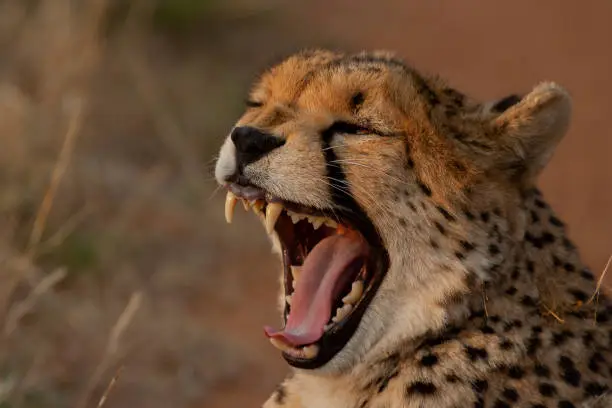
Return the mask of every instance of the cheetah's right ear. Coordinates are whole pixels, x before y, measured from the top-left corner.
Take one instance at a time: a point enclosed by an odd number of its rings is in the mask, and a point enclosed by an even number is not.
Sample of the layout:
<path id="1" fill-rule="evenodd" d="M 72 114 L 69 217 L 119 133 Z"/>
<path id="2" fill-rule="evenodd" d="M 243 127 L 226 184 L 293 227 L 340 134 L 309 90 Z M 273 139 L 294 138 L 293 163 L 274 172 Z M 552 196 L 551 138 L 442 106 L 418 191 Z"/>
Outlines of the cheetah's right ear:
<path id="1" fill-rule="evenodd" d="M 566 133 L 569 125 L 571 113 L 571 99 L 568 93 L 561 87 L 554 83 L 546 82 L 538 85 L 528 94 L 522 98 L 513 95 L 497 103 L 494 107 L 501 103 L 505 105 L 498 116 L 494 117 L 491 122 L 497 143 L 500 156 L 496 160 L 504 169 L 513 172 L 512 176 L 526 182 L 532 182 L 546 165 L 551 157 L 556 146 Z"/>

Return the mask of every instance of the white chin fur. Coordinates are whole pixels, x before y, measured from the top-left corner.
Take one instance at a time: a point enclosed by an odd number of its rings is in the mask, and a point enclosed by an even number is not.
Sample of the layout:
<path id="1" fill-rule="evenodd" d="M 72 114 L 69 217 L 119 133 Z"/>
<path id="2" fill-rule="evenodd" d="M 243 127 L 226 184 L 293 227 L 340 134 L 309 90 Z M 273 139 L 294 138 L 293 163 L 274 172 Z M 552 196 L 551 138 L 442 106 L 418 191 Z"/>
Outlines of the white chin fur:
<path id="1" fill-rule="evenodd" d="M 218 160 L 217 161 L 215 169 L 215 178 L 219 184 L 225 184 L 228 177 L 232 176 L 236 171 L 236 151 L 235 146 L 233 142 L 229 136 L 228 136 L 225 141 L 221 148 Z"/>

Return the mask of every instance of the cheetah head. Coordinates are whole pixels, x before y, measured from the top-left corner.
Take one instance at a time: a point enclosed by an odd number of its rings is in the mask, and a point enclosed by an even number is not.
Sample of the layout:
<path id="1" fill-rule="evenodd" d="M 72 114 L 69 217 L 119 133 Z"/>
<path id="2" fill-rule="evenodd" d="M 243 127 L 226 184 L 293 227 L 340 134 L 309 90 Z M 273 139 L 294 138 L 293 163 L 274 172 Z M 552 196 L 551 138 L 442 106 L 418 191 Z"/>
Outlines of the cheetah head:
<path id="1" fill-rule="evenodd" d="M 433 78 L 425 78 L 390 54 L 381 52 L 346 55 L 325 51 L 310 51 L 296 54 L 265 72 L 253 87 L 243 116 L 239 119 L 222 146 L 214 175 L 227 190 L 226 217 L 231 223 L 234 207 L 239 200 L 258 215 L 282 260 L 280 304 L 283 328 L 265 327 L 265 333 L 292 367 L 333 372 L 344 370 L 376 352 L 382 353 L 402 338 L 412 338 L 443 327 L 449 316 L 448 298 L 469 292 L 469 276 L 485 279 L 492 263 L 491 254 L 476 249 L 485 231 L 471 226 L 470 209 L 494 201 L 508 209 L 543 167 L 567 126 L 570 107 L 568 94 L 553 83 L 540 84 L 524 97 L 511 97 L 489 104 L 478 104 Z M 521 213 L 509 210 L 500 215 L 506 220 L 503 234 L 521 235 Z"/>

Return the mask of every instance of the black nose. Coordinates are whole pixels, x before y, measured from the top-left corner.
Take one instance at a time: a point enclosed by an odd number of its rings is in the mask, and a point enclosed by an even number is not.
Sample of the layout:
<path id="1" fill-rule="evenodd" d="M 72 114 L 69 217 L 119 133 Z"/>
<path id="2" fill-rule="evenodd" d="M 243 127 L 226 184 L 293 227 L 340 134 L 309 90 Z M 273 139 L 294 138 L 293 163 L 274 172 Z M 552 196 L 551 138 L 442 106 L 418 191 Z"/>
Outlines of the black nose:
<path id="1" fill-rule="evenodd" d="M 243 126 L 234 129 L 231 134 L 231 138 L 234 143 L 236 150 L 236 158 L 239 169 L 257 160 L 278 147 L 284 145 L 285 140 L 261 131 L 253 127 Z"/>

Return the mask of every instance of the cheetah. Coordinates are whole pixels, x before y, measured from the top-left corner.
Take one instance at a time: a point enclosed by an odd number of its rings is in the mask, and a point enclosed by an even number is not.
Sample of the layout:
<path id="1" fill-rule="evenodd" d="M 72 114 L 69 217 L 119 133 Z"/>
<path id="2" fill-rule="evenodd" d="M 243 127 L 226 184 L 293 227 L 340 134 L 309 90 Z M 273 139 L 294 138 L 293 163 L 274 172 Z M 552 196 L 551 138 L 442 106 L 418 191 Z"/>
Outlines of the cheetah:
<path id="1" fill-rule="evenodd" d="M 292 55 L 263 73 L 251 90 L 244 113 L 222 145 L 215 169 L 216 180 L 227 189 L 225 216 L 230 223 L 238 201 L 258 215 L 281 261 L 279 306 L 281 318 L 278 327 L 265 327 L 265 334 L 293 370 L 264 403 L 264 408 L 553 407 L 612 407 L 612 305 L 566 235 L 566 227 L 536 188 L 536 180 L 569 127 L 572 101 L 567 91 L 553 82 L 538 83 L 530 92 L 481 103 L 448 86 L 441 78 L 420 73 L 391 52 L 379 51 L 352 54 L 326 50 L 307 50 Z"/>

